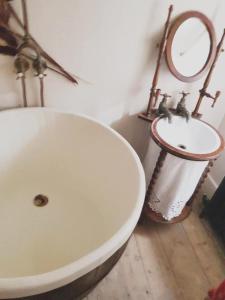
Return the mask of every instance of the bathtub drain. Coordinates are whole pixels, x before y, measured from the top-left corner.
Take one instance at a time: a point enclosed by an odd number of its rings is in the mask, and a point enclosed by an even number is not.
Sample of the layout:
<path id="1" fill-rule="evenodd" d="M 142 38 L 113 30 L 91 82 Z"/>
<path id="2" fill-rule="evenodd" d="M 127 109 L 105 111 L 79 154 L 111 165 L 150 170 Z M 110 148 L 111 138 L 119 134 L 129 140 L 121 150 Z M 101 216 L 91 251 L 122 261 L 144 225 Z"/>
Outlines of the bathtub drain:
<path id="1" fill-rule="evenodd" d="M 35 206 L 42 207 L 46 205 L 47 205 L 48 201 L 49 201 L 47 196 L 40 194 L 36 196 L 35 197 L 33 201 Z"/>

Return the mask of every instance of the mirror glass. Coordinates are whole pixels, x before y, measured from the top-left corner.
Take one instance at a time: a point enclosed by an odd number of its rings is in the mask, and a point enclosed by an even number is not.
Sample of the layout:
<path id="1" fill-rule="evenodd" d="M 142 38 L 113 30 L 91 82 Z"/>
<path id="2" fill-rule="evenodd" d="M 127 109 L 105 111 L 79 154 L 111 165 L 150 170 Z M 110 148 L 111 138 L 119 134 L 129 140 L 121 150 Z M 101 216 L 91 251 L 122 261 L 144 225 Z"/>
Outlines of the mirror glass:
<path id="1" fill-rule="evenodd" d="M 177 30 L 174 36 L 171 52 L 172 59 L 177 71 L 186 76 L 192 76 L 199 72 L 203 68 L 207 61 L 210 51 L 211 43 L 209 34 L 207 29 L 205 25 L 197 18 L 192 18 L 185 20 Z"/>
<path id="2" fill-rule="evenodd" d="M 177 79 L 186 82 L 192 82 L 201 78 L 210 67 L 212 65 L 216 51 L 216 38 L 214 26 L 207 16 L 198 11 L 187 11 L 177 17 L 170 27 L 167 39 L 165 52 L 167 64 L 170 71 Z"/>

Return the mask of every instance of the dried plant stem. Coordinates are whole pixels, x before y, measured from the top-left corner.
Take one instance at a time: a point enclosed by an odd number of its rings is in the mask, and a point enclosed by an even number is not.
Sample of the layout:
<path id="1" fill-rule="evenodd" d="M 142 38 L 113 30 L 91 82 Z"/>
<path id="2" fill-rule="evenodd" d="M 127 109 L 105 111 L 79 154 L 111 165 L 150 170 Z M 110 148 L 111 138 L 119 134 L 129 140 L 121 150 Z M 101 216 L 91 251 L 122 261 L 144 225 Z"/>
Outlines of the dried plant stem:
<path id="1" fill-rule="evenodd" d="M 26 0 L 21 0 L 22 6 L 23 17 L 24 25 L 23 24 L 24 28 L 24 30 L 27 38 L 29 35 L 29 27 L 28 18 L 27 9 Z"/>
<path id="2" fill-rule="evenodd" d="M 37 47 L 39 47 L 41 55 L 52 64 L 56 66 L 61 72 L 65 74 L 65 77 L 71 81 L 72 82 L 78 84 L 77 80 L 71 75 L 58 63 L 50 56 L 45 51 L 33 38 L 31 38 L 34 43 L 35 43 Z"/>
<path id="3" fill-rule="evenodd" d="M 33 37 L 29 34 L 29 36 L 32 41 L 39 49 L 41 55 L 52 64 L 56 66 L 64 75 L 67 79 L 76 84 L 78 84 L 77 80 L 70 74 L 58 63 L 43 49 Z M 18 15 L 13 8 L 10 3 L 8 3 L 9 9 L 12 16 L 21 28 L 25 31 L 25 27 L 20 19 Z M 19 36 L 18 33 L 17 36 Z"/>
<path id="4" fill-rule="evenodd" d="M 62 76 L 63 76 L 68 79 L 68 78 L 65 74 L 58 70 L 48 65 L 47 64 L 47 69 L 48 69 Z M 30 60 L 33 61 L 37 58 L 34 56 L 23 53 L 20 54 L 20 55 L 25 57 Z M 78 78 L 81 80 L 84 80 L 80 78 Z"/>

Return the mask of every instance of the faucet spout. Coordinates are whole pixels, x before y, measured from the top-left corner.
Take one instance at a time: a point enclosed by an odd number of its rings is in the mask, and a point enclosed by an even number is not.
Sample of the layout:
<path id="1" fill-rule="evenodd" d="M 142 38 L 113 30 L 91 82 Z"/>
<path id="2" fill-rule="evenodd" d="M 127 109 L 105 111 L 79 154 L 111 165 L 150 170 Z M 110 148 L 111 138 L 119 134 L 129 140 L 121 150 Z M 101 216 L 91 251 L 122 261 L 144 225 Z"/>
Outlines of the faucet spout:
<path id="1" fill-rule="evenodd" d="M 167 99 L 171 97 L 171 96 L 165 93 L 166 94 L 160 94 L 164 97 L 163 98 L 156 112 L 157 115 L 163 117 L 163 118 L 167 118 L 170 124 L 172 121 L 172 115 L 168 107 L 167 103 Z"/>
<path id="2" fill-rule="evenodd" d="M 181 115 L 180 116 L 185 118 L 187 122 L 188 122 L 190 118 L 190 114 L 186 107 L 186 102 L 185 104 L 186 98 L 186 96 L 190 93 L 184 93 L 186 92 L 182 91 L 182 97 L 177 105 L 176 110 L 175 110 L 177 115 Z"/>

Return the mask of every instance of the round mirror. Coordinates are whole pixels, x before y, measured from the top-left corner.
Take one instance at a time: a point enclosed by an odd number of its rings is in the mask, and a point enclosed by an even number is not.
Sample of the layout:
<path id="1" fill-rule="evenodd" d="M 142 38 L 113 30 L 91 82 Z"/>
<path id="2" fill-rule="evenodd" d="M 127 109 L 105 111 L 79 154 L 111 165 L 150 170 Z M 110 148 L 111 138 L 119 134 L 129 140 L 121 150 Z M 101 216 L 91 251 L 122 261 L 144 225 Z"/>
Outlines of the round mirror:
<path id="1" fill-rule="evenodd" d="M 195 11 L 188 11 L 177 18 L 170 28 L 166 46 L 166 58 L 168 66 L 172 74 L 178 79 L 185 82 L 191 82 L 199 79 L 211 65 L 215 56 L 216 46 L 216 39 L 214 27 L 210 20 L 202 13 Z"/>

